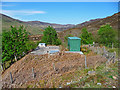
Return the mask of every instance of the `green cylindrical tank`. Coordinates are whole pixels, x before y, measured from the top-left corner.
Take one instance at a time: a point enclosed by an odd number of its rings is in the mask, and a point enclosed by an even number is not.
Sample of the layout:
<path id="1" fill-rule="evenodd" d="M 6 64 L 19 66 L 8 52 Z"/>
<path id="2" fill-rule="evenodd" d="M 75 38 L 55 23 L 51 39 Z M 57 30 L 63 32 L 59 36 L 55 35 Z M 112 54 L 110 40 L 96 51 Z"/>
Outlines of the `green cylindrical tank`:
<path id="1" fill-rule="evenodd" d="M 68 37 L 68 47 L 69 51 L 80 51 L 81 42 L 81 38 L 75 37 Z"/>

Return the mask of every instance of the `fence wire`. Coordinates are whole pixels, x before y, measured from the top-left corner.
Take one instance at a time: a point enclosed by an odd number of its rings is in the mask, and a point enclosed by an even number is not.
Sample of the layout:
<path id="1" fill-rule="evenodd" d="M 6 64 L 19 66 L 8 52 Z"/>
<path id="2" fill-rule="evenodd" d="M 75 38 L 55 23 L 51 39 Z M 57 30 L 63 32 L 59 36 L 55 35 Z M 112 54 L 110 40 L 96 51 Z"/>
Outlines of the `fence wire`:
<path id="1" fill-rule="evenodd" d="M 105 46 L 101 47 L 97 46 L 93 46 L 89 45 L 89 49 L 93 51 L 95 53 L 101 55 L 107 59 L 107 60 L 106 64 L 107 63 L 111 61 L 115 62 L 116 54 L 115 50 L 114 52 L 110 52 L 107 50 L 106 50 Z"/>

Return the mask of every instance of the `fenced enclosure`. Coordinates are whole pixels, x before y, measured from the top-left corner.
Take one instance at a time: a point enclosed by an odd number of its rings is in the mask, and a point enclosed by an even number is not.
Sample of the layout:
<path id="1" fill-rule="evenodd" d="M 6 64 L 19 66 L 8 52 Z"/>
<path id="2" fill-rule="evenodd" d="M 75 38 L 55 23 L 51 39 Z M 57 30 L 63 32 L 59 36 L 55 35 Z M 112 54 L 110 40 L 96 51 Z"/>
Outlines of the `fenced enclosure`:
<path id="1" fill-rule="evenodd" d="M 114 63 L 116 59 L 116 52 L 114 51 L 115 52 L 110 52 L 104 47 L 106 46 L 100 47 L 99 45 L 95 46 L 89 45 L 89 49 L 93 51 L 95 53 L 101 55 L 101 56 L 106 58 L 107 60 L 106 64 L 107 63 L 109 63 L 111 61 Z"/>
<path id="2" fill-rule="evenodd" d="M 61 80 L 59 74 L 62 77 L 68 78 L 68 76 L 64 77 L 66 73 L 70 73 L 69 75 L 71 75 L 71 71 L 72 71 L 74 77 L 75 77 L 73 80 L 71 79 L 66 82 L 62 81 L 62 85 L 63 83 L 66 85 L 82 82 L 83 82 L 81 78 L 80 77 L 84 78 L 88 78 L 92 76 L 92 75 L 94 76 L 100 74 L 102 77 L 102 74 L 106 75 L 109 71 L 107 71 L 105 64 L 107 65 L 111 65 L 110 64 L 115 62 L 116 54 L 116 52 L 110 52 L 104 47 L 95 46 L 89 45 L 88 48 L 94 52 L 97 54 L 95 54 L 90 56 L 84 55 L 82 55 L 78 53 L 70 53 L 60 52 L 57 54 L 49 56 L 49 54 L 41 55 L 36 55 L 30 54 L 26 56 L 21 60 L 11 67 L 10 68 L 8 72 L 8 70 L 4 73 L 5 77 L 3 79 L 3 86 L 6 87 L 18 87 L 19 85 L 22 86 L 26 84 L 26 81 L 29 82 L 33 80 L 34 81 L 39 81 L 44 80 L 45 82 L 43 87 L 49 85 L 50 85 L 51 88 L 51 84 L 49 83 L 55 84 L 51 82 L 50 83 L 51 78 L 55 78 L 55 77 L 57 78 L 52 81 L 54 82 L 57 81 L 58 83 L 59 84 L 55 86 L 58 87 L 60 84 L 62 88 L 61 82 L 59 82 L 58 81 L 57 79 Z M 99 68 L 96 67 L 102 67 L 101 64 L 104 64 L 104 69 L 101 69 L 101 71 L 98 70 Z M 101 85 L 103 83 L 98 82 L 98 84 L 100 84 Z M 38 85 L 38 84 L 37 82 L 37 86 L 41 86 L 41 82 L 40 85 Z M 111 68 L 108 70 L 112 71 Z M 98 71 L 100 72 L 98 74 Z M 47 76 L 47 81 L 46 79 Z M 76 73 L 77 71 L 77 75 Z M 8 73 L 8 77 L 7 75 Z M 13 69 L 14 68 L 16 69 Z M 12 73 L 9 73 L 10 72 Z M 15 85 L 17 86 L 14 86 Z"/>

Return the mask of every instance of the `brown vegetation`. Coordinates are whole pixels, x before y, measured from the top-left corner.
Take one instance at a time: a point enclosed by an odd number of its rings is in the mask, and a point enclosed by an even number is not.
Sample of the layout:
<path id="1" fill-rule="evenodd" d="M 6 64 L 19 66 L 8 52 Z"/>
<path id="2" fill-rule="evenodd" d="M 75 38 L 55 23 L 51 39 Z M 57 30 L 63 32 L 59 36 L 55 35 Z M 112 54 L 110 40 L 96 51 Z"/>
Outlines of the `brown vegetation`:
<path id="1" fill-rule="evenodd" d="M 84 55 L 69 53 L 64 53 L 56 55 L 51 55 L 45 54 L 47 55 L 35 55 L 29 54 L 27 55 L 23 58 L 15 63 L 9 68 L 4 72 L 2 74 L 3 83 L 3 87 L 31 87 L 29 86 L 35 87 L 39 87 L 37 88 L 44 87 L 59 87 L 59 85 L 63 85 L 62 86 L 66 85 L 66 82 L 68 82 L 70 79 L 66 81 L 60 79 L 62 78 L 61 77 L 65 75 L 68 75 L 75 72 L 75 71 L 80 70 L 83 68 L 84 68 Z M 106 59 L 98 55 L 93 55 L 92 53 L 92 56 L 87 56 L 87 66 L 90 68 L 105 62 L 106 60 Z M 10 72 L 12 73 L 13 79 L 13 84 L 10 83 Z M 32 67 L 34 68 L 35 76 L 35 78 L 32 77 Z"/>

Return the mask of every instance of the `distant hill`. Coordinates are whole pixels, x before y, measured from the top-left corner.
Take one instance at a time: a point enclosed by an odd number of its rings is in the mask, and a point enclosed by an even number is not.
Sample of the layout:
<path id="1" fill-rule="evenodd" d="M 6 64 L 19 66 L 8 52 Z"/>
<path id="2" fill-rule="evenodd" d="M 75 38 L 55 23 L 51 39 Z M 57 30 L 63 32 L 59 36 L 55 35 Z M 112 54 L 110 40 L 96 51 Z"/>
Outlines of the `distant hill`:
<path id="1" fill-rule="evenodd" d="M 59 34 L 59 36 L 63 41 L 64 36 L 68 34 L 73 34 L 75 36 L 79 36 L 81 32 L 81 29 L 85 27 L 86 27 L 89 32 L 93 32 L 92 33 L 94 36 L 97 32 L 97 31 L 102 25 L 109 24 L 113 27 L 113 29 L 117 30 L 118 28 L 118 14 L 120 14 L 120 13 L 117 13 L 111 16 L 109 16 L 105 18 L 93 19 L 89 21 L 86 21 L 86 22 L 75 25 L 67 24 L 68 25 L 63 25 L 59 24 L 49 23 L 38 21 L 27 21 L 29 22 L 22 21 L 15 19 L 12 18 L 3 14 L 0 14 L 1 17 L 2 15 L 2 30 L 9 30 L 11 25 L 15 26 L 24 25 L 29 32 L 34 35 L 39 34 L 41 34 L 43 32 L 44 28 L 48 27 L 46 26 L 51 26 L 56 29 L 56 30 Z"/>
<path id="2" fill-rule="evenodd" d="M 2 14 L 0 14 L 0 19 L 2 16 L 2 30 L 9 30 L 11 25 L 13 26 L 17 26 L 17 27 L 21 25 L 25 26 L 27 30 L 28 31 L 32 34 L 35 34 L 33 35 L 37 34 L 41 34 L 44 28 L 46 28 L 48 26 L 53 26 L 51 27 L 55 28 L 56 31 L 63 31 L 70 28 L 74 27 L 76 25 L 66 24 L 68 25 L 63 25 L 59 24 L 49 23 L 38 21 L 27 21 L 29 22 L 22 21 L 15 19 L 12 18 L 6 15 Z"/>
<path id="3" fill-rule="evenodd" d="M 71 34 L 75 36 L 80 36 L 80 35 L 82 28 L 85 28 L 83 27 L 87 28 L 88 32 L 91 32 L 94 36 L 96 34 L 98 29 L 103 25 L 110 24 L 111 25 L 113 29 L 118 30 L 118 15 L 120 15 L 120 11 L 119 13 L 117 13 L 111 16 L 105 17 L 107 18 L 95 19 L 88 21 L 85 22 L 77 25 L 73 28 L 60 32 L 59 33 L 59 37 L 63 40 L 64 40 L 64 36 L 68 35 L 66 34 Z"/>

